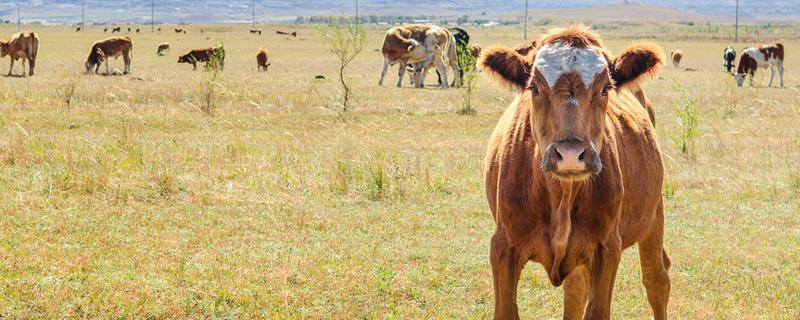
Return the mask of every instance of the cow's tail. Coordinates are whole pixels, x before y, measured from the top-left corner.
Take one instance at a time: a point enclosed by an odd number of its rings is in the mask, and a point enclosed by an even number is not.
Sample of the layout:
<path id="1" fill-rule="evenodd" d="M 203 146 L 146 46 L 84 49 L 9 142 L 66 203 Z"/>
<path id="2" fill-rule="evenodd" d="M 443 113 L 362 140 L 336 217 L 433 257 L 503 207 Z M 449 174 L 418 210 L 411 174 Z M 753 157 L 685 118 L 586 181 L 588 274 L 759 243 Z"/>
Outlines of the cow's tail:
<path id="1" fill-rule="evenodd" d="M 778 54 L 778 58 L 782 61 L 784 61 L 784 46 L 782 43 L 778 42 L 777 44 L 776 42 L 776 47 L 779 49 Z"/>

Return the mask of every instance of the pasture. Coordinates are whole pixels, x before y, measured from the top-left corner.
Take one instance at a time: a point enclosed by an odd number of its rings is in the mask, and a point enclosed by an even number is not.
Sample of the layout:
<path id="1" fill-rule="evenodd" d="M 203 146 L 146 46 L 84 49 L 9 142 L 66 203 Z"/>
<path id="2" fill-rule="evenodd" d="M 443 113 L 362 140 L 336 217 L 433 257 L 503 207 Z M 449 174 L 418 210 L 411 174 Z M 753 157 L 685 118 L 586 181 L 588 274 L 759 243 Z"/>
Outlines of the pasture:
<path id="1" fill-rule="evenodd" d="M 350 68 L 355 97 L 350 113 L 339 114 L 334 59 L 313 27 L 262 26 L 263 36 L 248 34 L 249 25 L 188 26 L 185 36 L 165 27 L 161 33 L 133 33 L 133 71 L 128 77 L 85 75 L 83 64 L 93 41 L 109 36 L 96 26 L 78 34 L 68 27 L 29 27 L 41 37 L 35 77 L 0 77 L 0 318 L 236 318 L 315 319 L 323 318 L 486 319 L 492 315 L 493 295 L 488 246 L 494 227 L 484 194 L 483 171 L 486 142 L 502 112 L 515 95 L 479 76 L 474 116 L 457 115 L 461 98 L 458 90 L 394 88 L 397 67 L 390 69 L 384 88 L 377 86 L 382 59 L 378 51 L 385 27 L 368 27 L 366 47 Z M 722 66 L 722 51 L 729 43 L 704 26 L 688 27 L 641 26 L 618 29 L 606 27 L 597 30 L 614 54 L 636 39 L 656 41 L 666 52 L 679 47 L 685 55 L 680 70 L 667 66 L 644 88 L 657 109 L 657 129 L 665 161 L 666 247 L 672 259 L 669 315 L 675 319 L 800 319 L 800 101 L 800 44 L 793 26 L 762 31 L 766 43 L 780 38 L 786 46 L 786 88 L 765 88 L 769 73 L 759 69 L 756 88 L 737 88 Z M 541 266 L 530 263 L 523 273 L 518 300 L 523 319 L 553 319 L 561 316 L 562 290 L 551 286 Z M 635 247 L 625 250 L 616 281 L 612 314 L 617 319 L 650 318 Z M 226 48 L 226 66 L 209 90 L 209 74 L 177 62 L 177 56 L 193 48 L 213 46 L 222 40 Z M 676 143 L 682 129 L 676 118 L 686 102 L 699 110 L 695 157 L 684 156 Z M 520 30 L 502 28 L 467 28 L 475 44 L 512 46 L 522 39 Z M 272 64 L 266 73 L 256 71 L 256 48 L 268 47 Z M 170 41 L 172 51 L 163 58 L 156 55 L 157 44 Z M 735 48 L 762 43 L 749 33 Z M 298 38 L 275 35 L 275 30 L 298 31 Z M 0 25 L 0 36 L 7 37 L 17 29 Z M 8 72 L 8 58 L 0 59 L 0 75 Z M 535 26 L 530 33 L 535 39 L 546 28 Z M 122 59 L 110 64 L 122 69 Z"/>

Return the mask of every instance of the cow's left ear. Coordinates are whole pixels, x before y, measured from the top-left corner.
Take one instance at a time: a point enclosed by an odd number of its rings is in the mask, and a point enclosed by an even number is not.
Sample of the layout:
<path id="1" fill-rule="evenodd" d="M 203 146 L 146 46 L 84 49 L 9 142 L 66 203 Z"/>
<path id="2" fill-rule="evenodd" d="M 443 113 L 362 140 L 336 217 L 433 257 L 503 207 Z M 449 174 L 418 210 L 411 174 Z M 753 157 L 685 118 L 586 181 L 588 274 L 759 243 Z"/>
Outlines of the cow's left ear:
<path id="1" fill-rule="evenodd" d="M 662 49 L 657 45 L 653 43 L 639 43 L 631 46 L 615 57 L 611 63 L 610 74 L 617 88 L 629 87 L 630 88 L 636 88 L 641 86 L 641 82 L 652 77 L 657 73 L 664 61 L 664 57 Z"/>
<path id="2" fill-rule="evenodd" d="M 527 56 L 523 56 L 511 49 L 502 47 L 493 47 L 483 52 L 478 60 L 477 65 L 497 82 L 518 91 L 522 91 L 526 86 L 531 76 L 532 64 L 532 59 Z"/>

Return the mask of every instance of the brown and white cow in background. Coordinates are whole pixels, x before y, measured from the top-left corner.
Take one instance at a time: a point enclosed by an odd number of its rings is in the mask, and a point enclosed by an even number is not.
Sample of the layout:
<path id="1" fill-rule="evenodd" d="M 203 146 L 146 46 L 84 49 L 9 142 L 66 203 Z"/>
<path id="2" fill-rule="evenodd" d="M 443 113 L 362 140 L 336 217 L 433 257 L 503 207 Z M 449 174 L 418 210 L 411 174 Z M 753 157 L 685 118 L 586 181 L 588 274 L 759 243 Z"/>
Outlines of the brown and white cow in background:
<path id="1" fill-rule="evenodd" d="M 675 68 L 679 68 L 680 67 L 680 63 L 683 57 L 683 53 L 680 49 L 676 49 L 676 50 L 671 51 L 670 55 L 672 64 Z"/>
<path id="2" fill-rule="evenodd" d="M 403 26 L 390 28 L 386 33 L 383 42 L 381 51 L 384 59 L 380 79 L 378 83 L 381 87 L 389 67 L 399 63 L 397 87 L 401 87 L 403 78 L 408 64 L 425 60 L 427 56 L 427 51 L 424 45 L 411 37 L 411 31 Z"/>
<path id="3" fill-rule="evenodd" d="M 104 61 L 106 68 L 106 74 L 110 75 L 108 60 L 113 57 L 114 58 L 123 57 L 124 65 L 124 74 L 128 74 L 130 71 L 132 56 L 132 42 L 130 37 L 126 36 L 119 36 L 115 37 L 111 37 L 95 42 L 91 49 L 85 65 L 87 73 L 92 71 L 90 70 L 94 67 L 94 73 L 97 74 L 100 66 Z"/>
<path id="4" fill-rule="evenodd" d="M 157 55 L 162 56 L 163 56 L 168 52 L 170 51 L 170 44 L 167 42 L 162 42 L 164 43 L 160 43 L 157 48 Z"/>
<path id="5" fill-rule="evenodd" d="M 771 72 L 770 76 L 769 87 L 771 87 L 774 79 L 776 68 L 780 77 L 781 87 L 784 87 L 784 70 L 783 66 L 784 56 L 784 46 L 780 42 L 772 45 L 765 45 L 758 48 L 748 48 L 744 50 L 740 59 L 737 71 L 734 75 L 736 82 L 739 87 L 743 85 L 746 75 L 750 74 L 750 86 L 754 85 L 754 77 L 756 69 L 761 68 L 765 69 L 769 67 Z"/>
<path id="6" fill-rule="evenodd" d="M 478 64 L 493 79 L 516 92 L 517 96 L 499 121 L 489 142 L 484 178 L 489 205 L 496 228 L 490 244 L 490 259 L 494 283 L 494 319 L 518 319 L 517 288 L 522 270 L 530 260 L 541 264 L 554 286 L 564 285 L 564 319 L 611 319 L 612 291 L 623 250 L 637 243 L 641 266 L 642 282 L 655 319 L 666 319 L 670 287 L 668 271 L 671 264 L 663 245 L 664 215 L 662 188 L 664 169 L 652 114 L 653 107 L 641 88 L 642 80 L 653 76 L 663 61 L 661 49 L 653 44 L 635 44 L 615 57 L 606 49 L 599 38 L 581 25 L 546 34 L 528 56 L 524 56 L 508 48 L 492 48 L 484 51 Z"/>
<path id="7" fill-rule="evenodd" d="M 425 69 L 431 69 L 427 66 L 433 64 L 436 68 L 441 78 L 439 85 L 442 88 L 448 88 L 450 84 L 448 83 L 447 72 L 448 65 L 452 70 L 453 74 L 456 78 L 455 85 L 459 87 L 461 83 L 459 76 L 460 69 L 458 62 L 456 43 L 455 37 L 448 29 L 433 25 L 413 24 L 409 25 L 405 25 L 412 33 L 411 37 L 423 43 L 427 50 L 425 60 L 415 64 L 415 74 L 417 78 L 414 82 L 421 89 L 424 85 L 426 72 L 421 72 Z"/>
<path id="8" fill-rule="evenodd" d="M 38 52 L 39 39 L 37 34 L 33 32 L 23 32 L 12 35 L 11 40 L 0 40 L 0 58 L 7 56 L 10 56 L 10 66 L 8 75 L 12 76 L 13 67 L 15 61 L 21 59 L 23 66 L 23 77 L 25 74 L 25 63 L 28 62 L 29 68 L 28 74 L 31 76 L 34 75 L 34 69 Z"/>

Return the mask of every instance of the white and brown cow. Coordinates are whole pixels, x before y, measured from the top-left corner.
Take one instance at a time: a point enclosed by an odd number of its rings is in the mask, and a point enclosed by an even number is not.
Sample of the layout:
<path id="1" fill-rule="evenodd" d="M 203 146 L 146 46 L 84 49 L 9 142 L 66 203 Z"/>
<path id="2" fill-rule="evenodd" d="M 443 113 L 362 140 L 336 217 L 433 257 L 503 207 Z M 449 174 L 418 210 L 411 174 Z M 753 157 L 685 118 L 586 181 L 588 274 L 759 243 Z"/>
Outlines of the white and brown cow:
<path id="1" fill-rule="evenodd" d="M 478 63 L 484 72 L 516 93 L 516 97 L 499 121 L 489 142 L 484 179 L 490 209 L 496 228 L 490 243 L 490 260 L 494 283 L 494 319 L 518 319 L 517 289 L 523 267 L 531 261 L 541 264 L 553 286 L 564 285 L 563 319 L 610 319 L 613 288 L 623 250 L 637 244 L 644 288 L 655 319 L 666 319 L 670 287 L 669 270 L 670 262 L 663 243 L 665 215 L 662 194 L 664 169 L 652 114 L 653 107 L 641 88 L 642 80 L 654 75 L 663 61 L 661 49 L 653 44 L 635 44 L 618 55 L 612 55 L 597 36 L 581 25 L 546 34 L 526 57 L 509 48 L 492 48 L 484 51 Z"/>
<path id="2" fill-rule="evenodd" d="M 388 30 L 385 35 L 381 51 L 384 59 L 382 69 L 379 85 L 383 86 L 383 82 L 389 67 L 399 63 L 397 87 L 401 87 L 403 78 L 408 64 L 425 60 L 427 56 L 427 51 L 424 45 L 411 37 L 411 30 L 401 26 L 399 27 L 394 27 Z"/>
<path id="3" fill-rule="evenodd" d="M 157 48 L 157 55 L 162 56 L 163 56 L 168 52 L 170 51 L 170 44 L 167 42 L 162 42 L 164 43 L 160 43 Z"/>
<path id="4" fill-rule="evenodd" d="M 423 43 L 427 50 L 425 59 L 414 66 L 416 71 L 416 77 L 415 82 L 417 87 L 423 87 L 426 74 L 422 69 L 429 69 L 429 65 L 434 64 L 440 77 L 439 87 L 443 88 L 448 88 L 447 71 L 448 66 L 452 69 L 455 79 L 454 85 L 460 86 L 461 82 L 459 76 L 460 68 L 458 64 L 458 58 L 455 37 L 448 29 L 433 25 L 415 24 L 403 26 L 412 31 L 411 37 Z"/>
<path id="5" fill-rule="evenodd" d="M 739 87 L 743 85 L 745 77 L 750 74 L 750 85 L 753 86 L 754 82 L 753 78 L 755 74 L 756 69 L 761 68 L 765 69 L 769 67 L 771 71 L 769 85 L 771 87 L 773 82 L 776 68 L 780 77 L 781 87 L 784 87 L 784 70 L 783 66 L 784 56 L 784 46 L 780 42 L 772 45 L 765 45 L 758 48 L 748 48 L 744 50 L 740 59 L 737 71 L 734 75 L 736 82 Z"/>
<path id="6" fill-rule="evenodd" d="M 36 33 L 32 32 L 21 32 L 13 35 L 10 40 L 0 40 L 0 57 L 10 56 L 10 66 L 8 75 L 12 76 L 13 67 L 16 60 L 22 59 L 23 69 L 23 76 L 25 73 L 24 67 L 27 60 L 29 67 L 29 71 L 28 73 L 31 77 L 34 73 L 34 70 L 38 48 L 39 39 Z"/>

